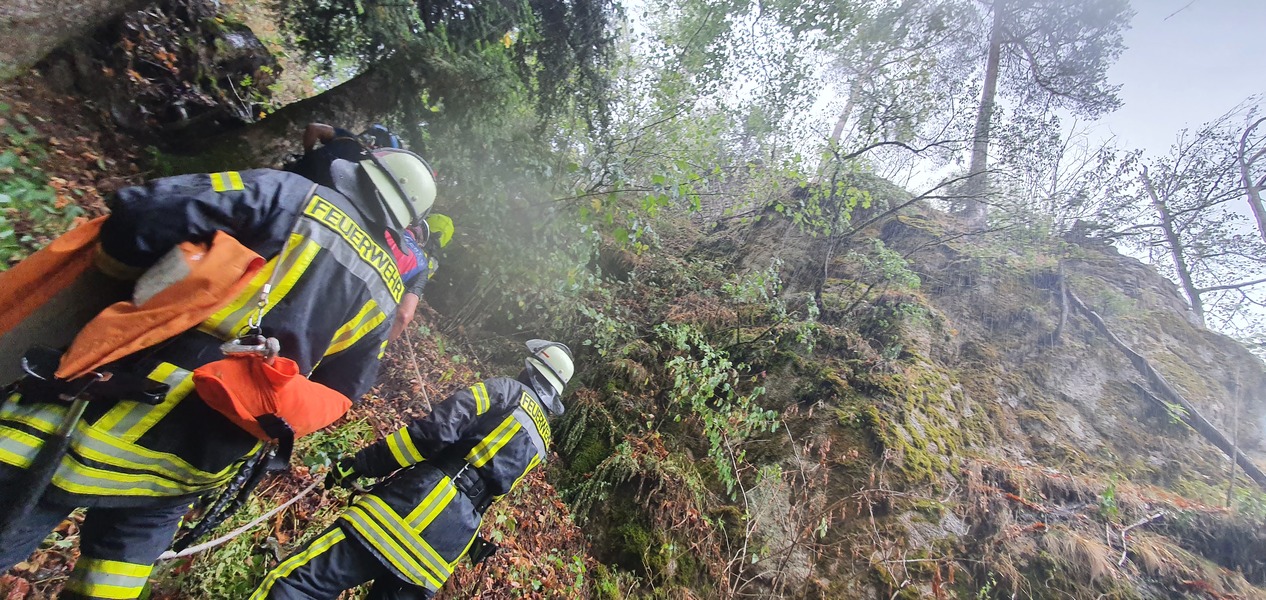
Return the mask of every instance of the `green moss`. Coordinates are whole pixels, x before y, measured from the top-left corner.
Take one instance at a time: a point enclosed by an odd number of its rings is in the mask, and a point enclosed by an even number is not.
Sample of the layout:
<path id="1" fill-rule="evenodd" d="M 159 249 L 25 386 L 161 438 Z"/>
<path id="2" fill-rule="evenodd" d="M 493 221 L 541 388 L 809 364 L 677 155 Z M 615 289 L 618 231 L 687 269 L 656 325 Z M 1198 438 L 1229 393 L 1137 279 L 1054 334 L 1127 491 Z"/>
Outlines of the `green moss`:
<path id="1" fill-rule="evenodd" d="M 633 521 L 622 523 L 615 532 L 621 551 L 628 557 L 636 557 L 641 560 L 648 555 L 653 541 L 652 533 L 645 526 Z"/>
<path id="2" fill-rule="evenodd" d="M 591 575 L 593 579 L 594 593 L 598 600 L 623 600 L 624 594 L 620 582 L 616 574 L 604 564 L 598 563 L 597 568 L 593 571 Z"/>
<path id="3" fill-rule="evenodd" d="M 568 470 L 577 475 L 589 473 L 611 454 L 611 449 L 604 436 L 591 429 L 584 433 L 568 464 Z"/>

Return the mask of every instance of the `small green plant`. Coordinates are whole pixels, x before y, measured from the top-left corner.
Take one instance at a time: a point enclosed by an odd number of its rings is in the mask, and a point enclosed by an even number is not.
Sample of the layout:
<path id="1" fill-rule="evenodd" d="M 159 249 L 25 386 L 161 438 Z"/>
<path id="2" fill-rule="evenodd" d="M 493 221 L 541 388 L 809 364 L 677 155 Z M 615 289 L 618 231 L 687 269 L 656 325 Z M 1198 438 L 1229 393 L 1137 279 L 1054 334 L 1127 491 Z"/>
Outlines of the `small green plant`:
<path id="1" fill-rule="evenodd" d="M 990 597 L 997 585 L 996 579 L 993 573 L 991 572 L 987 574 L 985 582 L 977 592 L 976 597 L 977 600 L 984 600 Z"/>
<path id="2" fill-rule="evenodd" d="M 738 480 L 735 466 L 744 463 L 746 455 L 740 444 L 757 433 L 777 430 L 778 412 L 761 408 L 755 400 L 765 393 L 764 387 L 755 386 L 746 394 L 739 391 L 740 379 L 739 372 L 748 369 L 747 365 L 732 363 L 727 354 L 708 343 L 697 329 L 686 325 L 673 326 L 661 323 L 656 332 L 677 351 L 685 353 L 669 359 L 666 365 L 674 382 L 672 393 L 676 406 L 687 408 L 689 412 L 674 414 L 674 420 L 681 421 L 684 416 L 692 416 L 699 420 L 708 444 L 708 454 L 716 467 L 718 477 L 733 498 Z"/>
<path id="3" fill-rule="evenodd" d="M 1190 414 L 1186 408 L 1180 404 L 1176 403 L 1165 402 L 1166 411 L 1168 415 L 1170 422 L 1174 424 L 1186 424 Z"/>
<path id="4" fill-rule="evenodd" d="M 1100 504 L 1099 511 L 1101 516 L 1106 519 L 1115 521 L 1119 516 L 1119 506 L 1117 500 L 1117 492 L 1116 488 L 1117 480 L 1117 475 L 1111 475 L 1108 485 L 1100 496 Z"/>
<path id="5" fill-rule="evenodd" d="M 348 422 L 338 427 L 324 429 L 300 439 L 296 445 L 295 454 L 308 468 L 328 467 L 340 456 L 354 452 L 370 440 L 374 432 L 372 427 L 365 419 Z"/>

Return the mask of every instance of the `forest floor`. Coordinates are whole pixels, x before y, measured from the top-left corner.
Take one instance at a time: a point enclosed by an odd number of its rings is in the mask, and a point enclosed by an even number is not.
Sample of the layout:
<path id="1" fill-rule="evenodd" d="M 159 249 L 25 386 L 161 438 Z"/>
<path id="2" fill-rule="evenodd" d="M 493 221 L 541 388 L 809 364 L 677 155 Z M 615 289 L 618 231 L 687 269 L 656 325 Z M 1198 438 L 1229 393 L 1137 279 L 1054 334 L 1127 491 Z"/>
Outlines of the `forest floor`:
<path id="1" fill-rule="evenodd" d="M 140 166 L 151 151 L 112 126 L 105 110 L 88 99 L 57 92 L 41 76 L 32 74 L 0 87 L 0 216 L 13 223 L 14 234 L 2 257 L 11 265 L 71 227 L 108 212 L 104 199 L 122 187 L 140 183 L 151 175 Z M 499 542 L 502 549 L 479 569 L 460 566 L 445 588 L 486 598 L 545 598 L 585 594 L 591 583 L 585 576 L 596 567 L 581 533 L 541 470 L 537 470 L 508 498 L 489 510 L 482 535 Z M 496 367 L 481 364 L 455 340 L 441 340 L 434 332 L 440 316 L 422 306 L 411 334 L 389 346 L 376 387 L 341 422 L 312 437 L 329 450 L 348 451 L 399 428 L 410 419 L 424 416 L 430 405 L 455 390 L 494 373 Z M 240 553 L 222 557 L 214 550 L 155 569 L 154 598 L 232 597 L 229 590 L 249 589 L 277 560 L 334 519 L 346 502 L 345 496 L 318 490 L 235 542 L 252 556 L 243 572 Z M 77 558 L 78 524 L 83 517 L 78 512 L 56 529 L 36 553 L 0 577 L 0 598 L 7 600 L 54 598 Z M 297 464 L 291 471 L 263 482 L 253 508 L 265 510 L 290 498 L 322 474 L 320 470 Z M 237 561 L 238 570 L 226 569 L 226 560 Z M 296 462 L 310 460 L 314 457 L 296 456 Z"/>

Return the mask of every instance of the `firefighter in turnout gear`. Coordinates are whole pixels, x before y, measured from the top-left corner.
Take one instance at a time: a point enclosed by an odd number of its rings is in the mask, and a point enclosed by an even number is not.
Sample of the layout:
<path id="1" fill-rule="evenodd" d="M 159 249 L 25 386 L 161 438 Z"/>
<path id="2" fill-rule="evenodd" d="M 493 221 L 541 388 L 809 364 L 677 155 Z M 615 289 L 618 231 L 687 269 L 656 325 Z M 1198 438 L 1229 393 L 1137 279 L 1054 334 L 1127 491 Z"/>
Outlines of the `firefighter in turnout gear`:
<path id="1" fill-rule="evenodd" d="M 453 222 L 448 216 L 430 213 L 424 220 L 418 219 L 413 226 L 402 230 L 398 238 L 389 232 L 384 235 L 388 248 L 394 257 L 407 288 L 393 318 L 389 336 L 390 341 L 397 339 L 412 321 L 425 287 L 438 268 L 438 261 L 432 256 L 433 252 L 446 246 L 453 235 Z M 329 180 L 329 164 L 338 159 L 353 161 L 364 160 L 375 149 L 404 149 L 402 140 L 381 124 L 375 124 L 359 135 L 342 128 L 314 122 L 308 125 L 303 136 L 304 153 L 285 167 L 289 171 L 298 173 L 318 182 Z"/>
<path id="2" fill-rule="evenodd" d="M 548 417 L 564 412 L 560 396 L 574 369 L 569 349 L 560 343 L 531 339 L 525 369 L 515 378 L 492 378 L 456 392 L 435 406 L 433 412 L 354 454 L 339 460 L 326 485 L 349 485 L 360 477 L 381 477 L 396 472 L 359 499 L 331 526 L 269 572 L 250 599 L 334 599 L 344 590 L 374 580 L 369 598 L 430 599 L 449 577 L 457 562 L 466 555 L 477 561 L 490 554 L 491 544 L 476 537 L 485 509 L 513 489 L 530 470 L 545 461 L 551 437 Z"/>
<path id="3" fill-rule="evenodd" d="M 4 506 L 0 511 L 26 515 L 0 532 L 0 573 L 27 557 L 75 507 L 88 507 L 80 532 L 80 556 L 63 590 L 61 598 L 136 598 L 142 593 L 155 560 L 166 549 L 192 501 L 221 487 L 264 442 L 208 403 L 207 396 L 195 390 L 194 370 L 224 358 L 220 346 L 252 329 L 279 342 L 279 356 L 294 362 L 299 379 L 325 385 L 332 396 L 348 404 L 366 392 L 375 379 L 393 313 L 406 288 L 381 233 L 412 225 L 433 203 L 436 189 L 428 167 L 414 154 L 393 150 L 358 163 L 335 161 L 327 187 L 293 173 L 269 169 L 176 176 L 121 190 L 111 202 L 112 213 L 100 227 L 95 270 L 118 279 L 137 278 L 182 244 L 227 235 L 268 262 L 197 326 L 172 332 L 170 338 L 102 366 L 98 370 L 160 386 L 164 392 L 140 402 L 139 390 L 109 392 L 107 385 L 85 387 L 89 400 L 79 419 L 67 419 L 66 398 L 80 389 L 58 390 L 62 380 L 27 377 L 7 389 L 0 408 L 0 506 L 28 477 L 46 442 L 69 427 L 69 445 L 37 500 L 25 506 Z"/>

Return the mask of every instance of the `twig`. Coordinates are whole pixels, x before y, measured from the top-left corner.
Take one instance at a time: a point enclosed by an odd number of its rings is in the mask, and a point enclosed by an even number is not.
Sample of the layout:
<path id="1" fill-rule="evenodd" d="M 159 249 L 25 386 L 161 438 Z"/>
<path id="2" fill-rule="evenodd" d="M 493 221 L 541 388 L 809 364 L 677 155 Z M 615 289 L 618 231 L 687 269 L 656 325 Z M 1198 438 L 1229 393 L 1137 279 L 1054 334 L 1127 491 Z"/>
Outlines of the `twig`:
<path id="1" fill-rule="evenodd" d="M 1127 559 L 1128 550 L 1127 533 L 1133 529 L 1156 521 L 1164 518 L 1165 512 L 1158 512 L 1158 513 L 1142 519 L 1129 526 L 1123 528 L 1119 530 L 1122 547 L 1122 554 L 1117 566 L 1123 566 Z"/>

